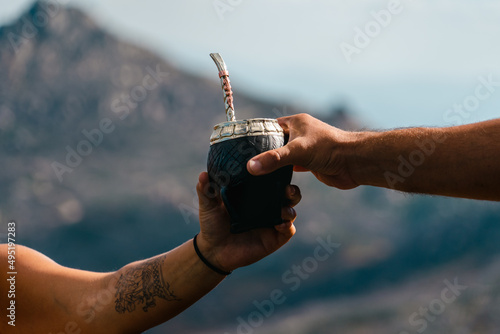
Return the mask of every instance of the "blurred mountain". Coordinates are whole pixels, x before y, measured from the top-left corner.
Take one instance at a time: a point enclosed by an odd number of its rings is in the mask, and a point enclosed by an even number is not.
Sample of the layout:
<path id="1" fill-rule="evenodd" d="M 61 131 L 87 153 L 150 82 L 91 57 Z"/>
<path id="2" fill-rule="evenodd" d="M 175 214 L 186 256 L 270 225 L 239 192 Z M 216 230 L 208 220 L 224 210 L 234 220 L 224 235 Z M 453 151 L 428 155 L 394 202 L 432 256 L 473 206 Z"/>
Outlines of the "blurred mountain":
<path id="1" fill-rule="evenodd" d="M 0 179 L 0 218 L 2 225 L 12 218 L 18 222 L 19 243 L 33 247 L 64 265 L 91 270 L 114 270 L 129 262 L 166 251 L 193 236 L 198 230 L 194 187 L 199 173 L 205 169 L 209 138 L 213 125 L 225 120 L 221 91 L 215 68 L 213 80 L 189 75 L 153 53 L 126 42 L 102 30 L 93 20 L 77 9 L 61 7 L 55 2 L 37 2 L 15 22 L 0 29 L 0 156 L 4 162 Z M 235 333 L 253 314 L 262 313 L 249 329 L 256 333 L 278 332 L 278 327 L 294 333 L 332 333 L 332 322 L 342 319 L 342 333 L 384 333 L 401 330 L 416 332 L 407 320 L 413 309 L 437 298 L 443 279 L 468 279 L 468 297 L 453 305 L 473 305 L 489 329 L 495 327 L 500 313 L 486 313 L 498 299 L 500 236 L 500 207 L 495 203 L 435 197 L 409 196 L 388 190 L 366 187 L 345 191 L 327 188 L 309 174 L 297 173 L 292 181 L 301 187 L 304 197 L 298 208 L 297 237 L 280 251 L 255 265 L 239 270 L 205 298 L 175 319 L 151 332 L 203 332 L 207 328 Z M 243 88 L 233 81 L 237 118 L 277 117 L 293 114 L 298 111 L 281 101 L 264 101 L 245 95 Z M 338 104 L 321 116 L 324 121 L 344 129 L 359 129 L 346 104 Z M 282 291 L 284 300 L 268 315 L 258 309 L 274 290 Z M 329 242 L 339 244 L 324 261 L 314 258 L 315 248 Z M 449 333 L 457 328 L 445 312 L 439 318 Z M 292 317 L 300 320 L 302 327 L 285 327 Z M 438 287 L 434 295 L 425 294 L 430 285 Z M 357 305 L 370 305 L 360 311 Z M 474 333 L 488 333 L 476 328 Z"/>

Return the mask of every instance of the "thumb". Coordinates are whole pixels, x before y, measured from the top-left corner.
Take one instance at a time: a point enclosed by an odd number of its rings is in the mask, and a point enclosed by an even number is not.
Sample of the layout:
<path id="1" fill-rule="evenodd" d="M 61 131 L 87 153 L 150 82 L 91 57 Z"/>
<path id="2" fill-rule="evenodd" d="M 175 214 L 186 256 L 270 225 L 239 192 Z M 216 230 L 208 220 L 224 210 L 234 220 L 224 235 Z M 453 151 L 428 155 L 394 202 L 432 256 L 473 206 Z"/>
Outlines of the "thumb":
<path id="1" fill-rule="evenodd" d="M 247 166 L 247 170 L 253 175 L 261 175 L 270 173 L 284 166 L 292 164 L 292 158 L 290 149 L 288 144 L 276 149 L 264 152 L 254 157 L 248 161 Z"/>

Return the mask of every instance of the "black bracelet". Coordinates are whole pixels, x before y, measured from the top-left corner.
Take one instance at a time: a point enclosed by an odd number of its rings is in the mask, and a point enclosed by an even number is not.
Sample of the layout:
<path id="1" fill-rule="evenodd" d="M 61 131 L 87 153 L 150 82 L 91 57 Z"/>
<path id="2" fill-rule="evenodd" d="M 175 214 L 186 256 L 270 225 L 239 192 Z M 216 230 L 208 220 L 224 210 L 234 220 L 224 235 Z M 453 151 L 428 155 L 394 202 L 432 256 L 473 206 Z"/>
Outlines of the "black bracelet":
<path id="1" fill-rule="evenodd" d="M 201 259 L 201 261 L 211 269 L 219 274 L 224 275 L 226 276 L 231 274 L 233 272 L 227 272 L 220 269 L 211 264 L 208 260 L 204 258 L 199 249 L 197 245 L 196 239 L 198 235 L 199 234 L 196 234 L 193 239 L 193 243 L 195 251 L 200 259 Z"/>

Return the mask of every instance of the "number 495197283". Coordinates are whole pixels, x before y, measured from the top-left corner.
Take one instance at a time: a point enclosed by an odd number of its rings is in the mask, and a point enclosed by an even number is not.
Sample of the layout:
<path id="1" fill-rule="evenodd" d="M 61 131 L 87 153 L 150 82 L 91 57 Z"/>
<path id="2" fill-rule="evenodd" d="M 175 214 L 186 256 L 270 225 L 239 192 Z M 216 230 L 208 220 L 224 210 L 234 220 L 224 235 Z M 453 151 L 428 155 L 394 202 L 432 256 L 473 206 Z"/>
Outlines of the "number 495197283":
<path id="1" fill-rule="evenodd" d="M 8 224 L 7 228 L 8 234 L 7 232 L 8 242 L 8 258 L 9 270 L 14 271 L 15 269 L 15 245 L 16 229 L 16 225 L 15 221 L 10 221 Z"/>

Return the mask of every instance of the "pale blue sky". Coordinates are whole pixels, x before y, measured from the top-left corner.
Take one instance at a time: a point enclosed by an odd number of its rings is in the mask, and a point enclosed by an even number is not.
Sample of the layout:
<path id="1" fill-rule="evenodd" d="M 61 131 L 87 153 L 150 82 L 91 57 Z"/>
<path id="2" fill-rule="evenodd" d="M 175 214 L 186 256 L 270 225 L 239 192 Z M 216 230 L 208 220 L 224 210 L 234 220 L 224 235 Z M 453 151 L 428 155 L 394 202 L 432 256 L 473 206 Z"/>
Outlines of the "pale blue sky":
<path id="1" fill-rule="evenodd" d="M 309 1 L 289 0 L 189 0 L 182 1 L 80 0 L 59 0 L 84 9 L 104 27 L 125 39 L 141 44 L 169 59 L 181 67 L 218 80 L 209 53 L 220 52 L 228 64 L 234 92 L 243 91 L 276 100 L 276 107 L 281 109 L 283 105 L 300 104 L 311 110 L 321 112 L 337 101 L 345 101 L 368 126 L 384 128 L 420 125 L 437 125 L 465 123 L 496 117 L 500 114 L 500 85 L 491 84 L 484 87 L 483 81 L 500 82 L 500 3 L 487 0 L 401 0 L 397 7 L 394 2 L 373 0 L 342 1 L 322 0 Z M 32 2 L 27 0 L 7 1 L 1 0 L 0 24 L 8 22 Z M 342 43 L 358 46 L 349 63 L 341 50 Z M 369 44 L 358 36 L 358 45 L 354 44 L 358 29 L 371 35 Z M 465 110 L 460 114 L 447 110 L 465 103 Z M 477 87 L 482 85 L 480 98 L 475 97 Z"/>

